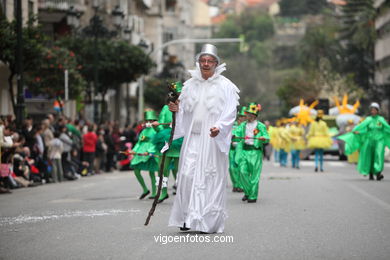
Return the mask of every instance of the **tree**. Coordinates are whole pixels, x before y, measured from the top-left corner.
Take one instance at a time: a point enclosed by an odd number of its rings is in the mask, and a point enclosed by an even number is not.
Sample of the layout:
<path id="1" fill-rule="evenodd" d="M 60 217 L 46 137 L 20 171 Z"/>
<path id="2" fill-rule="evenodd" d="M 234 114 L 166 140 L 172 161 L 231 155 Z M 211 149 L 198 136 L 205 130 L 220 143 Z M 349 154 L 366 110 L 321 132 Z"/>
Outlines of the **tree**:
<path id="1" fill-rule="evenodd" d="M 169 83 L 177 81 L 177 78 L 176 80 L 172 78 L 151 78 L 145 82 L 145 86 L 146 85 L 144 94 L 145 98 L 145 102 L 151 106 L 154 110 L 159 111 L 166 103 L 168 90 L 167 86 Z"/>
<path id="2" fill-rule="evenodd" d="M 54 47 L 45 49 L 43 59 L 40 65 L 27 73 L 26 82 L 28 81 L 29 91 L 35 94 L 43 94 L 50 99 L 64 94 L 64 86 L 65 84 L 64 71 L 67 70 L 69 79 L 69 97 L 73 99 L 79 96 L 86 87 L 86 82 L 79 71 L 82 67 L 78 64 L 74 52 L 67 49 L 56 46 Z"/>
<path id="3" fill-rule="evenodd" d="M 309 14 L 317 14 L 322 12 L 323 8 L 325 8 L 327 4 L 327 0 L 281 0 L 279 4 L 280 5 L 281 15 L 284 16 L 296 17 Z"/>
<path id="4" fill-rule="evenodd" d="M 372 84 L 374 76 L 375 61 L 374 58 L 374 48 L 376 39 L 375 24 L 375 20 L 376 12 L 372 0 L 349 0 L 343 8 L 343 15 L 341 18 L 343 25 L 340 31 L 341 33 L 341 39 L 345 41 L 344 58 L 345 62 L 342 70 L 346 73 L 355 73 L 355 81 L 358 86 L 362 87 L 365 91 L 370 92 L 373 88 Z M 381 98 L 380 95 L 371 92 L 371 97 Z"/>
<path id="5" fill-rule="evenodd" d="M 0 59 L 8 68 L 10 72 L 8 79 L 9 94 L 10 94 L 13 110 L 16 111 L 15 96 L 13 88 L 13 80 L 16 74 L 16 57 L 15 53 L 17 42 L 16 37 L 16 21 L 8 22 L 6 18 L 2 15 L 0 15 Z M 27 26 L 22 29 L 23 53 L 23 65 L 24 71 L 28 71 L 39 66 L 42 59 L 44 47 L 42 43 L 44 38 L 39 28 L 34 25 L 34 19 L 28 20 Z"/>
<path id="6" fill-rule="evenodd" d="M 94 81 L 94 75 L 95 67 L 98 71 L 98 84 L 96 91 L 101 95 L 102 99 L 101 120 L 103 120 L 106 113 L 106 106 L 104 99 L 109 89 L 113 89 L 117 90 L 120 85 L 124 83 L 129 83 L 134 81 L 140 76 L 149 72 L 153 64 L 149 56 L 145 54 L 141 48 L 131 45 L 124 41 L 117 41 L 105 39 L 99 39 L 96 47 L 92 39 L 69 38 L 71 37 L 62 40 L 59 44 L 68 48 L 75 53 L 79 63 L 82 67 L 81 72 L 85 79 L 90 83 Z M 98 58 L 97 64 L 93 63 L 95 52 L 97 52 Z"/>
<path id="7" fill-rule="evenodd" d="M 274 28 L 272 18 L 261 10 L 259 9 L 255 9 L 251 10 L 245 10 L 240 16 L 229 16 L 227 20 L 222 24 L 219 30 L 214 36 L 218 38 L 237 38 L 241 35 L 244 35 L 246 43 L 248 44 L 249 48 L 248 52 L 251 55 L 259 51 L 264 53 L 264 48 L 261 47 L 259 43 L 270 39 L 274 34 Z M 239 45 L 233 45 L 219 44 L 220 55 L 225 58 L 229 58 L 243 54 L 239 52 Z M 260 58 L 259 63 L 264 63 L 262 54 L 256 56 Z"/>
<path id="8" fill-rule="evenodd" d="M 285 79 L 280 87 L 278 88 L 277 93 L 278 96 L 284 103 L 283 111 L 285 115 L 288 113 L 288 109 L 293 107 L 299 104 L 299 100 L 303 99 L 310 102 L 317 99 L 318 95 L 320 92 L 320 88 L 313 81 L 310 77 L 310 75 L 299 73 Z"/>

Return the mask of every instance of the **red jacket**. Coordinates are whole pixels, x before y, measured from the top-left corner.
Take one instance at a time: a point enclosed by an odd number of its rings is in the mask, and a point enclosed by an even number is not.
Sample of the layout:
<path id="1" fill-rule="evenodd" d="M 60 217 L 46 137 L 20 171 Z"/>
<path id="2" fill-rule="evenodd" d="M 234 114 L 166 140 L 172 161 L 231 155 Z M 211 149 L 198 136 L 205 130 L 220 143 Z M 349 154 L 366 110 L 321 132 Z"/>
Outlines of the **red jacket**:
<path id="1" fill-rule="evenodd" d="M 89 132 L 83 135 L 83 151 L 86 152 L 95 152 L 96 150 L 97 138 L 98 140 L 96 133 L 94 132 Z"/>

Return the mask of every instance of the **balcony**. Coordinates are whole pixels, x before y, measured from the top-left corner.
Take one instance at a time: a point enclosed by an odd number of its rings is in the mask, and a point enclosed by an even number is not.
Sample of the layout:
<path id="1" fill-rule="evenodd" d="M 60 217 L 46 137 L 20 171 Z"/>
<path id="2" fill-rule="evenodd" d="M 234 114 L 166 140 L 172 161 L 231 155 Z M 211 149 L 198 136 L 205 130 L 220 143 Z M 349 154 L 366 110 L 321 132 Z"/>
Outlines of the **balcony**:
<path id="1" fill-rule="evenodd" d="M 83 12 L 86 10 L 86 6 L 84 2 L 84 0 L 39 0 L 38 5 L 39 9 L 44 9 L 56 11 L 67 11 L 72 6 L 77 10 Z"/>

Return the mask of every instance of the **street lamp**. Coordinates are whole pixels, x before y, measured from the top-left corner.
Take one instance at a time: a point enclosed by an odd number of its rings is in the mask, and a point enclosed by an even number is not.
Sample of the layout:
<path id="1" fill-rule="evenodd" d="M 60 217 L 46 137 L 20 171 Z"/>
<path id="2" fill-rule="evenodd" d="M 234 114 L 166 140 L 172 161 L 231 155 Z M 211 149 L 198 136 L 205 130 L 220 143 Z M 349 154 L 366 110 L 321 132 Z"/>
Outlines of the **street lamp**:
<path id="1" fill-rule="evenodd" d="M 116 5 L 113 11 L 112 10 L 113 20 L 114 25 L 118 28 L 121 28 L 123 24 L 124 19 L 124 15 L 125 16 L 123 11 L 121 11 L 119 5 Z"/>
<path id="2" fill-rule="evenodd" d="M 80 19 L 81 13 L 74 8 L 74 6 L 71 6 L 67 12 L 67 24 L 71 26 L 73 28 L 77 29 L 80 25 Z"/>
<path id="3" fill-rule="evenodd" d="M 24 111 L 25 105 L 23 84 L 23 52 L 22 29 L 22 6 L 21 0 L 15 1 L 16 5 L 16 33 L 17 37 L 16 56 L 16 65 L 17 87 L 17 101 L 15 114 L 18 127 L 22 128 L 22 124 L 24 119 Z"/>

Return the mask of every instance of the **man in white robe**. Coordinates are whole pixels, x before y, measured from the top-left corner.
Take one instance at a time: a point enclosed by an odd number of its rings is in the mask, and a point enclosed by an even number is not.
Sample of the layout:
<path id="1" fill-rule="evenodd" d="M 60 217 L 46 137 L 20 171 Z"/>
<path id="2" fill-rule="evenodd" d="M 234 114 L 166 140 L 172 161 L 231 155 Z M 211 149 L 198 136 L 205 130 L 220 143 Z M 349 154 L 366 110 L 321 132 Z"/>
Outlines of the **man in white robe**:
<path id="1" fill-rule="evenodd" d="M 196 69 L 190 72 L 192 77 L 185 82 L 178 102 L 169 104 L 171 112 L 176 112 L 177 120 L 174 139 L 185 137 L 181 149 L 177 182 L 178 187 L 177 192 L 169 221 L 169 226 L 176 226 L 183 230 L 189 230 L 210 233 L 222 233 L 224 229 L 224 222 L 227 215 L 225 209 L 227 179 L 228 175 L 228 153 L 230 148 L 232 127 L 236 116 L 236 108 L 239 104 L 238 88 L 229 80 L 220 74 L 226 70 L 225 64 L 221 64 L 218 56 L 216 47 L 210 44 L 205 44 L 196 58 Z"/>

